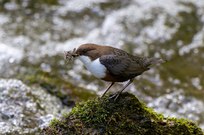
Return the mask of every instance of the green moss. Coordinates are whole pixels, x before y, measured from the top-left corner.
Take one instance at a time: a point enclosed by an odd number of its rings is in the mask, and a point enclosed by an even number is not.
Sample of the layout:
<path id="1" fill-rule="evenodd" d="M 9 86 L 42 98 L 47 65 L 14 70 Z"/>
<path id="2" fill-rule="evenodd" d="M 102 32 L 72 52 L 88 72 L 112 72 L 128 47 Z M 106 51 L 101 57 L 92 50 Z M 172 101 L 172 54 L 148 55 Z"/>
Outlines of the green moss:
<path id="1" fill-rule="evenodd" d="M 158 135 L 162 134 L 171 135 L 203 135 L 202 130 L 192 122 L 183 119 L 169 118 L 164 118 L 162 114 L 158 114 L 151 109 L 145 106 L 145 104 L 140 102 L 135 96 L 128 93 L 123 93 L 118 99 L 117 101 L 114 101 L 107 96 L 103 99 L 99 99 L 99 98 L 80 103 L 75 107 L 74 107 L 70 113 L 65 115 L 61 120 L 53 120 L 50 126 L 44 129 L 42 132 L 47 135 L 56 134 L 82 135 L 87 134 L 126 134 L 149 135 Z"/>
<path id="2" fill-rule="evenodd" d="M 55 118 L 53 119 L 52 119 L 49 125 L 49 126 L 54 127 L 62 122 L 59 122 L 61 121 Z"/>

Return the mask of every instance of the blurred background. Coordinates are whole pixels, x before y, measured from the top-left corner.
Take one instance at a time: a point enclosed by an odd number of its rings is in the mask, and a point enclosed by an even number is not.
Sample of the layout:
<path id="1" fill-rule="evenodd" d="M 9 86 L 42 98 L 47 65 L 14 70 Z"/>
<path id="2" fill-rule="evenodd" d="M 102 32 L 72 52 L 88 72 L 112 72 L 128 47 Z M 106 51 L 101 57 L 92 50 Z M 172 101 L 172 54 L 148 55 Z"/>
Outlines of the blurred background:
<path id="1" fill-rule="evenodd" d="M 86 43 L 93 43 L 113 46 L 124 50 L 132 54 L 138 54 L 144 56 L 166 58 L 168 62 L 154 68 L 135 79 L 134 83 L 125 90 L 136 95 L 140 100 L 144 102 L 150 107 L 154 108 L 157 112 L 162 113 L 166 116 L 170 116 L 190 119 L 198 123 L 200 127 L 204 129 L 204 0 L 139 0 L 88 0 L 84 1 L 80 0 L 0 0 L 0 134 L 17 132 L 20 134 L 37 132 L 42 127 L 46 126 L 53 117 L 60 117 L 63 112 L 67 112 L 78 102 L 93 98 L 101 94 L 109 84 L 95 78 L 84 68 L 82 63 L 77 60 L 72 63 L 67 63 L 64 59 L 64 52 L 76 48 L 81 44 Z M 111 92 L 116 92 L 123 84 L 119 84 L 111 88 Z"/>

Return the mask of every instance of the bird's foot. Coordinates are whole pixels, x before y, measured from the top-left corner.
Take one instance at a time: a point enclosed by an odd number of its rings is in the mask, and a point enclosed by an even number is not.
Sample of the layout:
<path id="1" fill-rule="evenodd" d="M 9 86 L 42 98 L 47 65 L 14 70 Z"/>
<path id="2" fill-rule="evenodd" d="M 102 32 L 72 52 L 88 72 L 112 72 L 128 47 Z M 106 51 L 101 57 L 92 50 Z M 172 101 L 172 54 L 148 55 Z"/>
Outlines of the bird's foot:
<path id="1" fill-rule="evenodd" d="M 112 94 L 114 95 L 110 95 L 109 99 L 113 99 L 118 95 L 116 94 Z"/>
<path id="2" fill-rule="evenodd" d="M 117 100 L 120 94 L 121 93 L 116 93 L 112 95 L 108 98 L 111 99 L 113 99 L 115 102 Z"/>

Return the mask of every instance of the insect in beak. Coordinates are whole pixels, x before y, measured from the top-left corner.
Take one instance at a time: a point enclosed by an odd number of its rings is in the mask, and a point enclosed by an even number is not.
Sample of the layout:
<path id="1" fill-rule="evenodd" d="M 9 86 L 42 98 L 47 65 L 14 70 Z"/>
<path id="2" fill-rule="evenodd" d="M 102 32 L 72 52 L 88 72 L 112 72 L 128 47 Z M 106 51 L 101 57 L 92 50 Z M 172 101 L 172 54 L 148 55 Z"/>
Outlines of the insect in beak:
<path id="1" fill-rule="evenodd" d="M 78 57 L 79 55 L 80 54 L 76 54 L 76 48 L 74 48 L 73 51 L 65 51 L 64 54 L 65 58 L 69 63 L 69 61 L 73 61 L 75 57 Z"/>

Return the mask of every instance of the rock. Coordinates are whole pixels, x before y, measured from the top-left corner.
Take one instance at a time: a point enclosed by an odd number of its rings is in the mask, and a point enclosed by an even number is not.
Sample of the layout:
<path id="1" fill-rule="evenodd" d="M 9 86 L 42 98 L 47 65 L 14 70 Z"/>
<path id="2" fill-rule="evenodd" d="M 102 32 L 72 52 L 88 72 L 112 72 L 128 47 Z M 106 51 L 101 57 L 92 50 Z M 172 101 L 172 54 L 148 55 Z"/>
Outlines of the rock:
<path id="1" fill-rule="evenodd" d="M 165 118 L 163 115 L 155 113 L 152 109 L 147 107 L 142 103 L 133 95 L 128 93 L 125 93 L 120 96 L 116 102 L 111 99 L 107 96 L 103 99 L 99 99 L 91 100 L 79 104 L 73 108 L 71 112 L 66 115 L 59 120 L 57 119 L 52 120 L 50 126 L 46 128 L 41 133 L 46 135 L 61 134 L 77 135 L 92 134 L 122 134 L 120 135 L 126 134 L 131 135 L 135 134 L 140 135 L 156 135 L 167 134 L 176 135 L 180 134 L 191 135 L 203 135 L 202 131 L 197 125 L 190 121 L 183 119 L 169 118 Z"/>
<path id="2" fill-rule="evenodd" d="M 59 117 L 59 115 L 63 113 L 61 112 L 69 111 L 69 109 L 65 107 L 63 107 L 61 101 L 57 98 L 48 94 L 45 90 L 38 88 L 33 87 L 29 87 L 24 84 L 19 80 L 9 79 L 0 79 L 0 134 L 4 134 L 2 135 L 8 134 L 12 135 L 21 134 L 38 134 L 40 129 L 46 126 L 48 126 L 50 120 L 54 118 L 55 117 Z"/>

